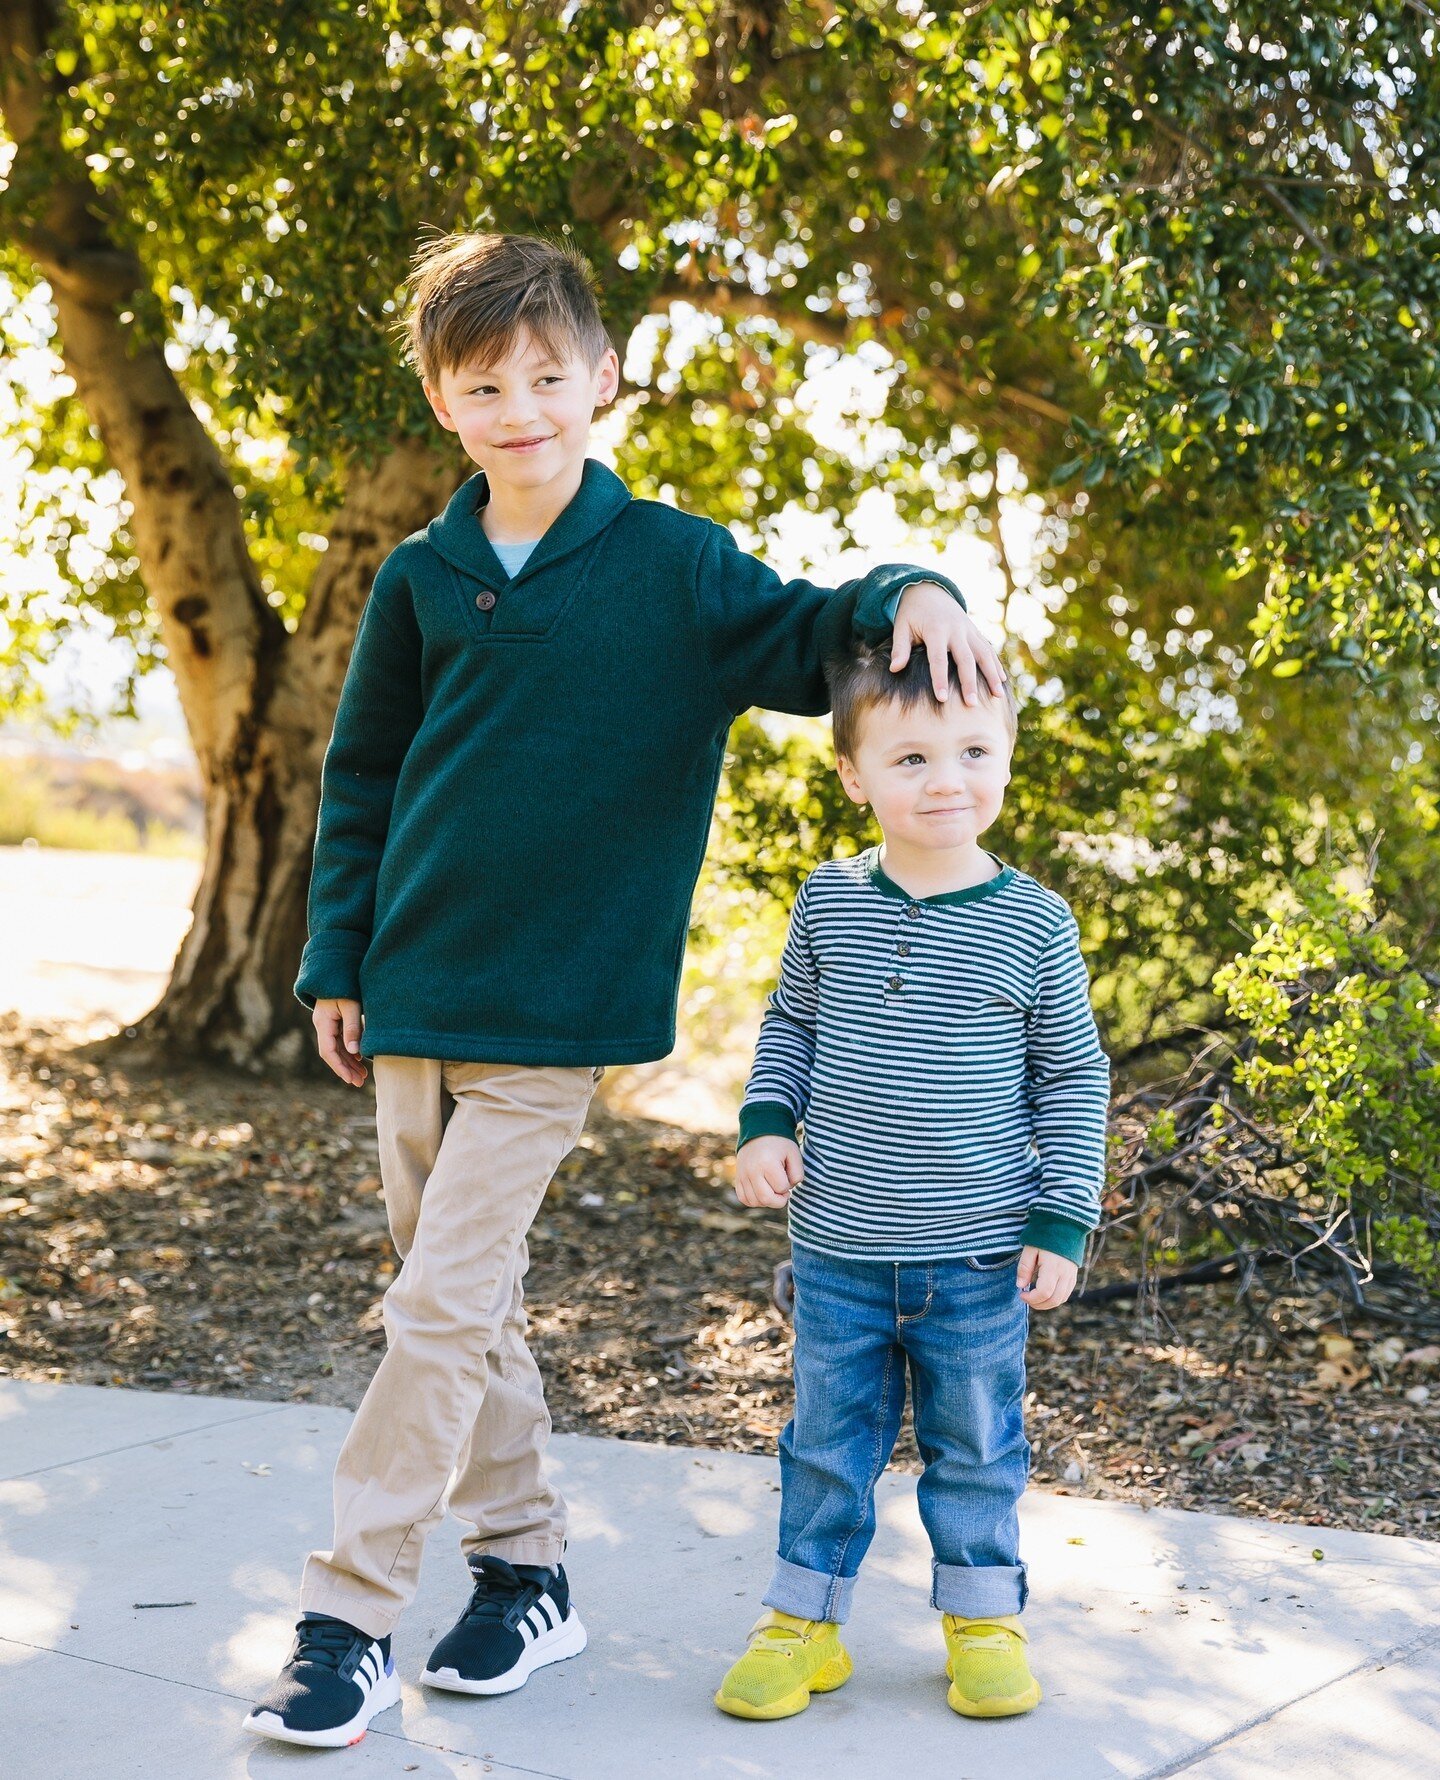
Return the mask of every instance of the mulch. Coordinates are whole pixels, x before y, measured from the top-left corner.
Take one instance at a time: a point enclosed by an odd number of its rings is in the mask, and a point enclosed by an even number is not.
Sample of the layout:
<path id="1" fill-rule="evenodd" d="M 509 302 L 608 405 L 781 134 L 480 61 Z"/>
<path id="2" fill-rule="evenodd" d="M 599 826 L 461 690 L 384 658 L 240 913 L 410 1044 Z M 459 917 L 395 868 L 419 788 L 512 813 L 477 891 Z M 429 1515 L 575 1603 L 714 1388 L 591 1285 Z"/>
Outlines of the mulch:
<path id="1" fill-rule="evenodd" d="M 20 1378 L 355 1406 L 384 1348 L 379 1301 L 395 1270 L 378 1177 L 371 1093 L 326 1080 L 262 1079 L 199 1068 L 153 1068 L 12 1018 L 0 1021 L 0 1372 Z M 1428 1538 L 1440 1536 L 1440 1345 L 1299 1291 L 1258 1303 L 1224 1282 L 1150 1301 L 1068 1306 L 1032 1316 L 1027 1423 L 1034 1489 Z M 734 1202 L 729 1139 L 611 1115 L 598 1102 L 581 1144 L 562 1167 L 531 1234 L 530 1331 L 558 1429 L 769 1454 L 789 1413 L 789 1329 L 770 1301 L 772 1269 L 786 1254 L 782 1221 Z M 1123 1243 L 1110 1242 L 1082 1285 L 1124 1279 L 1134 1264 Z M 908 1424 L 894 1463 L 913 1472 L 920 1466 Z"/>

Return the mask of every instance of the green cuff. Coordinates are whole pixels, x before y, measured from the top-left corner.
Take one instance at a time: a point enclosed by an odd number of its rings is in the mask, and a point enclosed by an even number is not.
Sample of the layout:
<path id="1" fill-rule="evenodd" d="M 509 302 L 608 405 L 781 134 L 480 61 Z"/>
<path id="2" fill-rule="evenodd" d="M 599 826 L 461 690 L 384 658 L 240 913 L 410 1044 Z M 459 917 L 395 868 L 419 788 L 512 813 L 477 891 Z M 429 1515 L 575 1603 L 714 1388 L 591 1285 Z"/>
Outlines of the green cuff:
<path id="1" fill-rule="evenodd" d="M 1022 1245 L 1035 1247 L 1061 1256 L 1079 1266 L 1084 1262 L 1088 1228 L 1048 1210 L 1036 1207 L 1030 1211 L 1022 1237 Z"/>
<path id="2" fill-rule="evenodd" d="M 790 1109 L 780 1102 L 748 1102 L 740 1111 L 739 1132 L 736 1147 L 737 1151 L 750 1141 L 761 1136 L 778 1136 L 794 1141 L 796 1136 L 796 1120 Z"/>
<path id="3" fill-rule="evenodd" d="M 920 582 L 934 582 L 950 594 L 964 610 L 969 610 L 964 595 L 953 581 L 943 573 L 909 565 L 886 565 L 874 571 L 866 579 L 870 585 L 862 591 L 857 601 L 852 620 L 852 632 L 867 644 L 878 645 L 890 638 L 901 597 L 908 587 Z"/>
<path id="4" fill-rule="evenodd" d="M 360 1000 L 360 969 L 369 946 L 369 940 L 351 941 L 324 938 L 307 942 L 294 986 L 295 997 L 312 1012 L 318 999 L 343 999 Z"/>

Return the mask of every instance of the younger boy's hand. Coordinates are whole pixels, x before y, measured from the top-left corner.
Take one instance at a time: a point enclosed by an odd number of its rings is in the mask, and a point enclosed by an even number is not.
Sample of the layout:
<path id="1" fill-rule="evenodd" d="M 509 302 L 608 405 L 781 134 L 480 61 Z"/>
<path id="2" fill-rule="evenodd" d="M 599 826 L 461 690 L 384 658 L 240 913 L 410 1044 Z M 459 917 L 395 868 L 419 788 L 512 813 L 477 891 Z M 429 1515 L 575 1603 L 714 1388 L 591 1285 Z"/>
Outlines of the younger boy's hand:
<path id="1" fill-rule="evenodd" d="M 949 692 L 949 659 L 953 657 L 964 703 L 974 705 L 977 699 L 977 667 L 996 696 L 1000 695 L 1005 672 L 993 647 L 955 598 L 934 582 L 916 582 L 905 589 L 894 619 L 891 670 L 897 672 L 908 663 L 914 644 L 924 643 L 937 699 L 944 701 Z"/>
<path id="2" fill-rule="evenodd" d="M 1078 1268 L 1075 1263 L 1054 1253 L 1031 1246 L 1022 1249 L 1018 1265 L 1017 1282 L 1020 1293 L 1031 1309 L 1042 1310 L 1058 1307 L 1070 1297 L 1078 1277 Z"/>
<path id="3" fill-rule="evenodd" d="M 352 999 L 317 999 L 312 1016 L 320 1055 L 341 1079 L 356 1087 L 363 1085 L 368 1073 L 360 1058 L 361 1028 L 361 1003 Z"/>
<path id="4" fill-rule="evenodd" d="M 742 1204 L 752 1207 L 779 1208 L 787 1203 L 793 1185 L 798 1184 L 802 1177 L 802 1161 L 800 1148 L 793 1140 L 771 1135 L 755 1137 L 739 1150 L 736 1167 L 736 1196 Z"/>

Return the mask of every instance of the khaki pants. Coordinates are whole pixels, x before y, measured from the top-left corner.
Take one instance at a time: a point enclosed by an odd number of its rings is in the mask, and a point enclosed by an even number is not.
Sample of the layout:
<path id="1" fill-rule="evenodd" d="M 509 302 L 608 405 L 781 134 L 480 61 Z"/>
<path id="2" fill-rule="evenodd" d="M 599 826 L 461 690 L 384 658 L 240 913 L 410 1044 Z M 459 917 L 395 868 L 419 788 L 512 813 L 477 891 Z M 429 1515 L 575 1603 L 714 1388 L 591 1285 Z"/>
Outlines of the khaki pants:
<path id="1" fill-rule="evenodd" d="M 468 1526 L 462 1548 L 553 1568 L 565 1547 L 565 1505 L 542 1471 L 550 1420 L 537 1367 L 526 1345 L 522 1282 L 529 1262 L 526 1235 L 557 1167 L 578 1139 L 601 1069 L 585 1067 L 529 1067 L 378 1056 L 374 1060 L 381 1172 L 391 1233 L 404 1264 L 382 1301 L 388 1347 L 353 1421 L 335 1468 L 333 1548 L 309 1554 L 301 1586 L 301 1609 L 341 1617 L 376 1638 L 390 1633 L 416 1590 L 424 1539 L 449 1506 Z"/>

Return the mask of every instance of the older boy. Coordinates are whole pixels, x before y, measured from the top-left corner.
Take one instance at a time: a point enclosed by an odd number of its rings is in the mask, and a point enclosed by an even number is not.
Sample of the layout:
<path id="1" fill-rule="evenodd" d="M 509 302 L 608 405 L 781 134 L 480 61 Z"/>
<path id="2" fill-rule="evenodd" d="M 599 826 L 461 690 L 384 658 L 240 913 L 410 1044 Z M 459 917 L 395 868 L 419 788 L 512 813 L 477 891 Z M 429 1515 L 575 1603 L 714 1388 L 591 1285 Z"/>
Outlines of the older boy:
<path id="1" fill-rule="evenodd" d="M 732 718 L 751 704 L 817 714 L 828 706 L 821 657 L 853 636 L 885 636 L 894 615 L 897 661 L 916 638 L 973 693 L 977 666 L 998 685 L 1001 671 L 952 585 L 902 564 L 832 589 L 779 578 L 712 523 L 630 495 L 619 478 L 585 453 L 594 411 L 614 398 L 620 375 L 583 260 L 566 249 L 525 237 L 458 235 L 420 256 L 407 335 L 433 411 L 479 467 L 438 517 L 385 558 L 362 616 L 324 767 L 306 947 L 295 991 L 312 1008 L 321 1056 L 356 1087 L 374 1060 L 382 1179 L 401 1270 L 383 1300 L 387 1347 L 336 1465 L 333 1546 L 307 1560 L 295 1643 L 279 1680 L 245 1722 L 256 1733 L 323 1747 L 354 1742 L 400 1692 L 389 1637 L 416 1588 L 423 1542 L 448 1505 L 468 1524 L 469 1602 L 422 1672 L 429 1685 L 472 1694 L 505 1693 L 586 1643 L 562 1566 L 566 1508 L 541 1467 L 550 1424 L 539 1374 L 525 1344 L 526 1234 L 556 1168 L 578 1137 L 602 1066 L 658 1059 L 670 1050 L 687 919 Z"/>
<path id="2" fill-rule="evenodd" d="M 839 665 L 831 679 L 838 770 L 850 798 L 873 809 L 884 845 L 819 867 L 801 887 L 741 1111 L 736 1193 L 747 1206 L 788 1206 L 795 1286 L 795 1415 L 780 1438 L 782 1491 L 778 1555 L 750 1647 L 724 1677 L 715 1703 L 752 1720 L 789 1717 L 849 1678 L 852 1667 L 839 1635 L 875 1525 L 874 1490 L 900 1430 L 908 1368 L 921 1457 L 918 1506 L 934 1552 L 931 1604 L 942 1612 L 952 1709 L 984 1718 L 1029 1711 L 1042 1697 L 1025 1659 L 1026 1567 L 1019 1557 L 1016 1505 L 1027 1481 L 1030 1450 L 1022 1424 L 1028 1310 L 1055 1308 L 1072 1293 L 1103 1175 L 1110 1070 L 1096 1033 L 1075 920 L 1063 899 L 978 844 L 1000 812 L 1016 732 L 1012 694 L 940 704 L 919 651 L 898 677 L 881 651 L 861 650 Z"/>

